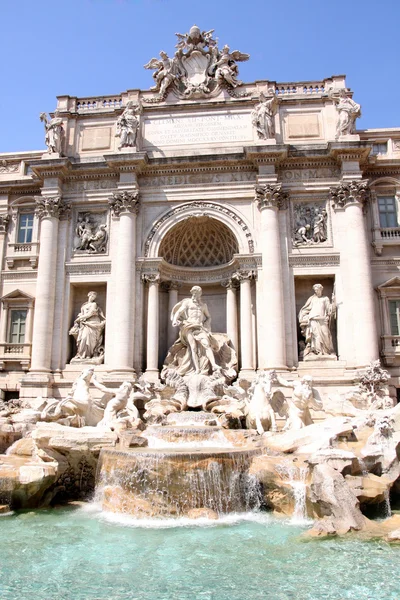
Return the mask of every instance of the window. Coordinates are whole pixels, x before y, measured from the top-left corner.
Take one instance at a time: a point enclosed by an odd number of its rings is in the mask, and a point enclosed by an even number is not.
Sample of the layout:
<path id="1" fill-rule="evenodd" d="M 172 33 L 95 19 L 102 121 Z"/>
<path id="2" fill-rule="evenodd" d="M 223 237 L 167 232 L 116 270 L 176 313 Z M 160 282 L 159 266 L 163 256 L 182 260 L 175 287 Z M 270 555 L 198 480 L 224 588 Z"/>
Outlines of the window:
<path id="1" fill-rule="evenodd" d="M 394 227 L 398 227 L 397 215 L 396 206 L 396 201 L 394 197 L 378 197 L 378 204 L 380 224 L 382 228 Z"/>
<path id="2" fill-rule="evenodd" d="M 9 342 L 15 344 L 23 344 L 25 341 L 25 332 L 26 324 L 27 310 L 11 310 L 10 325 Z"/>
<path id="3" fill-rule="evenodd" d="M 383 142 L 385 143 L 376 143 L 372 144 L 372 154 L 376 155 L 383 154 L 387 154 L 387 142 Z"/>
<path id="4" fill-rule="evenodd" d="M 32 242 L 33 225 L 34 213 L 22 213 L 19 218 L 18 233 L 17 243 L 21 244 L 30 243 Z"/>
<path id="5" fill-rule="evenodd" d="M 391 334 L 396 336 L 400 335 L 400 300 L 390 300 L 389 303 L 390 326 L 391 330 Z"/>

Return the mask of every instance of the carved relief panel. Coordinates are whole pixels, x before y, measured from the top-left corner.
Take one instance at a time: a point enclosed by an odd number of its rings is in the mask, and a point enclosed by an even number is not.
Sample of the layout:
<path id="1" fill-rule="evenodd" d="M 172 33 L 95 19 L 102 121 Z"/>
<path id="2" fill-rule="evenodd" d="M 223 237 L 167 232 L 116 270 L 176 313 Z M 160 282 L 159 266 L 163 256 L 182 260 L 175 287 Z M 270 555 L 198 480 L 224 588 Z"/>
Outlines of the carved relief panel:
<path id="1" fill-rule="evenodd" d="M 82 212 L 76 214 L 74 226 L 73 255 L 90 254 L 106 254 L 108 249 L 108 237 L 107 212 Z"/>
<path id="2" fill-rule="evenodd" d="M 330 238 L 329 229 L 329 215 L 327 201 L 318 201 L 316 202 L 294 202 L 292 205 L 292 241 L 293 247 L 320 245 L 329 245 Z"/>

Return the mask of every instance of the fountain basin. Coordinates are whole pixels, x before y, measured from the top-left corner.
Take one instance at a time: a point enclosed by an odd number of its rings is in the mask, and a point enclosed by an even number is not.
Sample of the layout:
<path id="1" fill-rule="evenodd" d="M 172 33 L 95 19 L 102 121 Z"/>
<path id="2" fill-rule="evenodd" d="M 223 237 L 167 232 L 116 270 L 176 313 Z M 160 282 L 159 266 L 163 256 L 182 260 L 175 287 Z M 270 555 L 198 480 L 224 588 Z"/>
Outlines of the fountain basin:
<path id="1" fill-rule="evenodd" d="M 236 447 L 242 448 L 248 446 L 254 435 L 247 430 L 229 430 L 218 426 L 188 425 L 184 426 L 176 425 L 167 426 L 153 425 L 148 427 L 142 436 L 148 439 L 150 448 L 172 448 L 177 449 L 176 445 L 182 448 L 224 448 L 228 449 Z"/>
<path id="2" fill-rule="evenodd" d="M 121 450 L 105 449 L 101 452 L 98 471 L 97 497 L 105 510 L 142 517 L 174 517 L 187 516 L 195 509 L 207 509 L 213 511 L 218 515 L 249 510 L 261 506 L 261 495 L 257 479 L 248 473 L 252 458 L 262 452 L 257 448 L 227 449 L 203 448 L 199 450 L 188 450 L 181 447 L 162 450 L 153 448 Z"/>

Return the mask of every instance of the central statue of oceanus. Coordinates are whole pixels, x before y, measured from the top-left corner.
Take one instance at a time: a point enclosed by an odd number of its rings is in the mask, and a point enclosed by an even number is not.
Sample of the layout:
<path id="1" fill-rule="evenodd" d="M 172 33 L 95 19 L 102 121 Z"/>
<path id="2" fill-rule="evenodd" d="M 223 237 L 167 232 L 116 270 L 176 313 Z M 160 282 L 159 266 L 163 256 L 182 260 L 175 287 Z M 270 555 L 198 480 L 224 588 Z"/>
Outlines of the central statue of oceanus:
<path id="1" fill-rule="evenodd" d="M 207 411 L 211 403 L 223 395 L 223 386 L 232 382 L 237 377 L 237 357 L 231 341 L 228 335 L 224 333 L 212 333 L 211 328 L 211 318 L 207 305 L 202 299 L 202 288 L 195 285 L 190 291 L 192 297 L 183 299 L 174 306 L 171 315 L 172 324 L 179 329 L 179 337 L 169 350 L 162 370 L 161 377 L 167 385 L 175 390 L 171 398 L 166 399 L 156 399 L 145 406 L 149 415 L 160 415 L 183 410 L 200 407 Z"/>

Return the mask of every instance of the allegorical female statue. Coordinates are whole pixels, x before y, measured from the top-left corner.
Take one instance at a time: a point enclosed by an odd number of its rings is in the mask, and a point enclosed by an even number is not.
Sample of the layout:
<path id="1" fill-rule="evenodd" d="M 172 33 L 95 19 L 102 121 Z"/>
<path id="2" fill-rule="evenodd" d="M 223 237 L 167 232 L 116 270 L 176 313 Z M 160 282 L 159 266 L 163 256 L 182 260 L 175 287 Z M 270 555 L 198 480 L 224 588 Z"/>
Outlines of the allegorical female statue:
<path id="1" fill-rule="evenodd" d="M 101 364 L 104 359 L 103 337 L 106 320 L 103 312 L 96 302 L 97 293 L 93 291 L 88 293 L 88 301 L 81 306 L 81 311 L 77 316 L 72 327 L 69 332 L 76 340 L 77 353 L 71 362 L 87 362 L 97 364 Z"/>
<path id="2" fill-rule="evenodd" d="M 315 284 L 313 287 L 315 294 L 311 296 L 300 310 L 299 315 L 299 321 L 302 333 L 305 338 L 306 344 L 304 352 L 304 360 L 311 360 L 316 358 L 323 359 L 331 357 L 336 357 L 331 334 L 331 320 L 335 317 L 336 311 L 335 306 L 334 295 L 331 302 L 327 296 L 322 296 L 323 288 L 322 284 Z"/>

